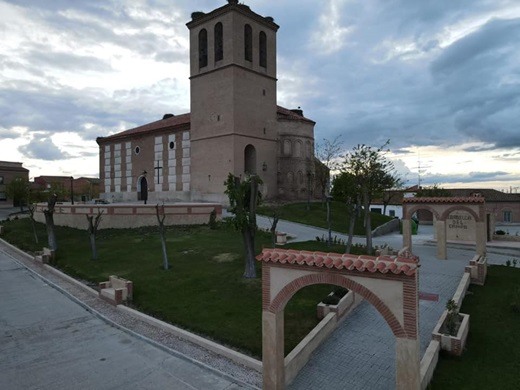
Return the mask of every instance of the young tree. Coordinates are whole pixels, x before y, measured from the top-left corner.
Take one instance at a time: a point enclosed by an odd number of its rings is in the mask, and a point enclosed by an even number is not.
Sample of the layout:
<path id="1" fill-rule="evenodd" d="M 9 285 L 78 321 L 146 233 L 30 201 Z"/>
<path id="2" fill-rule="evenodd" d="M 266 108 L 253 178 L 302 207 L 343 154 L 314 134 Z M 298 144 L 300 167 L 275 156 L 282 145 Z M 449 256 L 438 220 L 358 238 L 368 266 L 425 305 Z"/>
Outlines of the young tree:
<path id="1" fill-rule="evenodd" d="M 347 206 L 348 218 L 348 224 L 349 228 L 348 232 L 348 236 L 345 253 L 350 253 L 352 244 L 356 221 L 359 211 L 361 208 L 360 184 L 357 182 L 357 178 L 352 174 L 348 172 L 343 172 L 334 178 L 332 192 L 333 199 L 340 201 L 345 202 Z"/>
<path id="2" fill-rule="evenodd" d="M 382 147 L 375 149 L 364 144 L 359 144 L 350 152 L 346 155 L 343 167 L 344 171 L 348 172 L 353 175 L 359 190 L 359 194 L 364 212 L 364 224 L 366 228 L 366 245 L 368 254 L 372 254 L 372 236 L 370 210 L 370 206 L 374 195 L 380 193 L 386 189 L 393 188 L 399 179 L 394 169 L 393 163 L 387 159 L 384 154 L 388 151 L 386 148 L 390 141 L 387 141 Z"/>
<path id="3" fill-rule="evenodd" d="M 255 253 L 255 236 L 257 228 L 256 221 L 256 207 L 259 203 L 261 199 L 261 195 L 258 189 L 259 184 L 261 184 L 261 179 L 255 175 L 248 176 L 242 181 L 237 177 L 230 173 L 225 183 L 226 189 L 225 194 L 228 195 L 230 206 L 229 211 L 234 214 L 232 221 L 236 230 L 241 231 L 245 249 L 245 270 L 243 276 L 246 278 L 256 278 Z"/>
<path id="4" fill-rule="evenodd" d="M 57 200 L 57 196 L 58 195 L 54 194 L 49 198 L 47 208 L 43 210 L 44 215 L 47 229 L 48 243 L 49 249 L 53 250 L 57 250 L 57 244 L 55 235 L 54 222 L 53 217 L 55 206 Z"/>
<path id="5" fill-rule="evenodd" d="M 36 229 L 36 225 L 34 217 L 34 214 L 36 206 L 32 203 L 29 203 L 28 205 L 29 215 L 33 231 L 34 239 L 35 239 L 35 243 L 39 243 L 38 235 Z"/>
<path id="6" fill-rule="evenodd" d="M 103 212 L 98 210 L 98 213 L 94 219 L 94 215 L 88 216 L 90 215 L 86 215 L 89 224 L 88 229 L 90 239 L 92 254 L 92 260 L 96 260 L 98 259 L 96 242 L 96 235 L 101 219 Z"/>
<path id="7" fill-rule="evenodd" d="M 337 170 L 341 167 L 340 160 L 343 145 L 343 141 L 341 139 L 341 134 L 332 140 L 324 139 L 316 145 L 316 158 L 322 163 L 324 167 L 317 164 L 315 173 L 316 177 L 316 181 L 319 187 L 322 197 L 323 202 L 325 202 L 329 187 L 330 181 L 330 172 Z"/>
<path id="8" fill-rule="evenodd" d="M 163 262 L 163 266 L 164 270 L 168 270 L 169 268 L 169 263 L 167 253 L 166 242 L 164 228 L 165 213 L 164 210 L 164 204 L 160 206 L 158 204 L 155 206 L 156 210 L 156 214 L 159 225 L 159 230 L 161 241 L 162 246 Z"/>
<path id="9" fill-rule="evenodd" d="M 8 196 L 13 199 L 13 204 L 18 204 L 22 213 L 23 211 L 24 204 L 27 204 L 29 199 L 29 184 L 26 178 L 20 177 L 15 177 L 7 186 L 6 191 Z"/>

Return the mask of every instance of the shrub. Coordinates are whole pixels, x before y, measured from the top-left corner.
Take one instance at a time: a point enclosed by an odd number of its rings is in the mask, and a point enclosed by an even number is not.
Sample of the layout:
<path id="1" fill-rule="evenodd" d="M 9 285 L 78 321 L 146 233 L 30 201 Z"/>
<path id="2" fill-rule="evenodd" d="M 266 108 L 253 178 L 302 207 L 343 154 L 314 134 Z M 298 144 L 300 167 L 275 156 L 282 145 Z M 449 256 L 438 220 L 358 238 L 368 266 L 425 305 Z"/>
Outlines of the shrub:
<path id="1" fill-rule="evenodd" d="M 336 305 L 339 303 L 340 299 L 339 297 L 333 294 L 331 295 L 329 295 L 322 300 L 322 304 L 323 303 L 327 305 Z"/>
<path id="2" fill-rule="evenodd" d="M 333 294 L 339 298 L 341 299 L 342 298 L 347 294 L 349 290 L 345 288 L 341 287 L 337 287 L 339 288 L 334 289 Z"/>
<path id="3" fill-rule="evenodd" d="M 448 312 L 444 324 L 446 332 L 452 336 L 456 334 L 460 321 L 458 309 L 458 306 L 454 300 L 451 299 L 446 302 L 446 308 Z"/>
<path id="4" fill-rule="evenodd" d="M 506 232 L 503 230 L 496 230 L 495 233 L 497 235 L 506 235 Z"/>

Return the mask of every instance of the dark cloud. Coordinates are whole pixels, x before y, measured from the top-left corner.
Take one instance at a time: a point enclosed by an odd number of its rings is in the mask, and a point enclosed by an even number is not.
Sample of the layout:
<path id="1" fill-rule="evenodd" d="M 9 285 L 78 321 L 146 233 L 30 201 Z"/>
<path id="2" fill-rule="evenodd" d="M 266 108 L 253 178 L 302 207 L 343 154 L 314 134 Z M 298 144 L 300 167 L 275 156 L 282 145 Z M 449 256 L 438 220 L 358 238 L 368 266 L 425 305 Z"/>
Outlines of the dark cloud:
<path id="1" fill-rule="evenodd" d="M 87 56 L 75 54 L 73 53 L 53 51 L 41 45 L 35 45 L 35 47 L 28 50 L 24 57 L 27 62 L 32 64 L 33 67 L 38 68 L 51 66 L 56 69 L 67 70 L 73 72 L 95 71 L 104 72 L 109 72 L 113 70 L 109 62 L 103 60 L 93 56 Z"/>
<path id="2" fill-rule="evenodd" d="M 52 141 L 48 134 L 35 134 L 29 144 L 19 147 L 19 151 L 25 156 L 29 158 L 38 159 L 48 161 L 54 161 L 66 159 L 70 157 L 68 153 L 61 151 Z"/>
<path id="3" fill-rule="evenodd" d="M 506 183 L 516 179 L 515 175 L 509 172 L 499 171 L 493 172 L 471 172 L 467 174 L 428 174 L 421 175 L 421 183 L 425 185 L 459 183 L 465 183 L 486 182 L 490 181 L 497 182 L 502 182 Z"/>

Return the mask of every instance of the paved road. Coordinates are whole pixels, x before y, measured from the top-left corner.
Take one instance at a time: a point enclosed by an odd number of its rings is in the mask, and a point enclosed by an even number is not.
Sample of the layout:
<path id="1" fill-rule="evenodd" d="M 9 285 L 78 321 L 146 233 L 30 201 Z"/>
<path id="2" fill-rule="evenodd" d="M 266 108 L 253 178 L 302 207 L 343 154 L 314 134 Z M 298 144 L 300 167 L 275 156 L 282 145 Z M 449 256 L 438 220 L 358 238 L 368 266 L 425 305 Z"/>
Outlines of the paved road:
<path id="1" fill-rule="evenodd" d="M 227 390 L 244 388 L 213 371 L 166 352 L 142 340 L 109 325 L 47 284 L 9 256 L 0 250 L 0 390 L 39 389 L 156 389 L 202 390 L 215 389 Z"/>

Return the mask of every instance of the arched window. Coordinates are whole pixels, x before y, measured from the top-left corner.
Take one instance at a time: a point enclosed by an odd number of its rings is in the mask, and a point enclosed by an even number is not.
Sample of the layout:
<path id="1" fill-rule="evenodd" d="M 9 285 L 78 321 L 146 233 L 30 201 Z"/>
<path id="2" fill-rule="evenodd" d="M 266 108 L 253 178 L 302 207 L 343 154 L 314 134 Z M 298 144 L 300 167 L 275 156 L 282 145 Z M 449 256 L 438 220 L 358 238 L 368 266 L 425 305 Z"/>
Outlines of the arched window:
<path id="1" fill-rule="evenodd" d="M 302 142 L 298 140 L 298 141 L 295 142 L 295 154 L 294 152 L 295 157 L 302 157 Z"/>
<path id="2" fill-rule="evenodd" d="M 256 174 L 257 173 L 256 164 L 256 150 L 254 146 L 250 144 L 248 145 L 247 145 L 244 151 L 244 172 L 252 174 Z"/>
<path id="3" fill-rule="evenodd" d="M 199 68 L 202 68 L 207 66 L 208 62 L 208 56 L 207 31 L 206 29 L 202 29 L 199 33 L 198 39 L 199 41 Z"/>
<path id="4" fill-rule="evenodd" d="M 223 26 L 221 22 L 220 22 L 215 25 L 214 32 L 214 51 L 215 61 L 219 61 L 223 59 Z"/>
<path id="5" fill-rule="evenodd" d="M 292 148 L 291 141 L 287 139 L 283 141 L 283 154 L 286 155 L 291 155 L 292 153 Z"/>
<path id="6" fill-rule="evenodd" d="M 307 159 L 311 159 L 313 157 L 312 152 L 312 146 L 310 141 L 307 141 L 306 144 L 306 157 Z"/>
<path id="7" fill-rule="evenodd" d="M 304 182 L 303 181 L 303 175 L 302 171 L 298 171 L 297 176 L 298 174 L 298 184 L 301 186 L 303 186 Z"/>
<path id="8" fill-rule="evenodd" d="M 259 64 L 260 66 L 265 68 L 267 65 L 267 43 L 266 34 L 262 31 L 259 36 Z"/>
<path id="9" fill-rule="evenodd" d="M 287 184 L 288 186 L 292 186 L 294 183 L 294 176 L 293 172 L 288 172 L 287 175 Z"/>
<path id="10" fill-rule="evenodd" d="M 252 62 L 252 37 L 253 39 L 252 29 L 250 25 L 246 24 L 244 30 L 244 40 L 245 60 L 248 61 Z"/>

